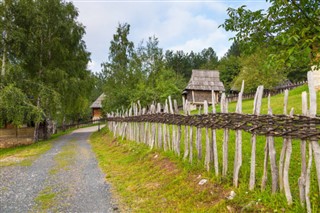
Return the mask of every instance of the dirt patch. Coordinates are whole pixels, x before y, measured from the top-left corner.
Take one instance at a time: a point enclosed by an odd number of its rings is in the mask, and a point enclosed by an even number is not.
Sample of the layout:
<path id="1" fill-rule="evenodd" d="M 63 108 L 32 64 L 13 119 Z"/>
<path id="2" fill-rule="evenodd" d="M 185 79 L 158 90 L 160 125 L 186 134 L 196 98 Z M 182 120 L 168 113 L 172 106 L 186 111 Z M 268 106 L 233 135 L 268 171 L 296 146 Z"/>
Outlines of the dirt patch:
<path id="1" fill-rule="evenodd" d="M 177 165 L 172 162 L 167 158 L 158 157 L 160 156 L 157 154 L 155 154 L 152 159 L 154 161 L 155 165 L 159 167 L 162 170 L 164 170 L 170 174 L 177 174 L 179 171 L 178 167 L 177 166 Z"/>
<path id="2" fill-rule="evenodd" d="M 6 157 L 2 159 L 0 159 L 0 163 L 18 163 L 26 159 L 27 158 L 13 156 L 9 156 L 7 157 Z"/>

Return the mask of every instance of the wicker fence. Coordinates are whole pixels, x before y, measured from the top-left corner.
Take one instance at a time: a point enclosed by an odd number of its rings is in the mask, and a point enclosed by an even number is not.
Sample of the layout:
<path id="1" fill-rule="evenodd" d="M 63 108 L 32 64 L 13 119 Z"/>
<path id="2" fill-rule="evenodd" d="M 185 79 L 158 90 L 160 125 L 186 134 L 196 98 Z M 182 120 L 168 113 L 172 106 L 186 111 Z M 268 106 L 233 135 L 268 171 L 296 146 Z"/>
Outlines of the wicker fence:
<path id="1" fill-rule="evenodd" d="M 253 190 L 257 186 L 256 167 L 256 158 L 257 136 L 262 135 L 266 137 L 264 149 L 263 172 L 261 179 L 261 190 L 265 190 L 268 180 L 267 173 L 271 174 L 271 193 L 284 193 L 287 199 L 288 204 L 292 204 L 293 200 L 289 180 L 289 172 L 292 150 L 292 140 L 297 138 L 300 142 L 300 156 L 301 174 L 295 186 L 299 188 L 300 201 L 310 213 L 312 208 L 310 198 L 310 172 L 313 167 L 312 162 L 314 158 L 316 170 L 316 181 L 319 188 L 317 192 L 319 197 L 320 187 L 320 118 L 316 116 L 316 92 L 313 86 L 309 87 L 310 95 L 310 109 L 308 109 L 307 92 L 302 92 L 302 109 L 303 115 L 294 115 L 292 109 L 289 115 L 287 114 L 288 90 L 284 91 L 284 115 L 273 115 L 270 105 L 270 94 L 268 100 L 268 115 L 260 115 L 261 103 L 263 95 L 263 86 L 259 87 L 255 95 L 253 114 L 242 114 L 242 106 L 243 85 L 238 97 L 236 113 L 228 113 L 228 98 L 223 94 L 221 100 L 221 113 L 216 113 L 213 92 L 212 103 L 212 113 L 208 113 L 208 106 L 207 101 L 203 102 L 204 115 L 190 115 L 190 105 L 187 101 L 183 101 L 184 115 L 179 114 L 176 101 L 172 102 L 170 96 L 162 108 L 160 104 L 150 106 L 148 111 L 139 104 L 133 104 L 128 111 L 109 114 L 107 118 L 109 129 L 117 136 L 144 143 L 153 148 L 171 150 L 191 163 L 195 160 L 193 155 L 196 154 L 198 160 L 204 160 L 204 166 L 208 171 L 213 170 L 216 176 L 226 177 L 230 172 L 228 158 L 228 149 L 230 130 L 235 130 L 235 151 L 232 176 L 234 186 L 239 187 L 239 176 L 243 162 L 242 141 L 242 135 L 243 131 L 250 133 L 251 141 L 250 169 L 249 190 Z M 276 153 L 275 142 L 275 137 L 281 137 L 283 142 L 280 155 Z M 222 139 L 217 138 L 217 129 L 223 129 Z M 218 158 L 218 153 L 222 153 L 222 157 Z M 312 80 L 308 82 L 312 86 Z"/>

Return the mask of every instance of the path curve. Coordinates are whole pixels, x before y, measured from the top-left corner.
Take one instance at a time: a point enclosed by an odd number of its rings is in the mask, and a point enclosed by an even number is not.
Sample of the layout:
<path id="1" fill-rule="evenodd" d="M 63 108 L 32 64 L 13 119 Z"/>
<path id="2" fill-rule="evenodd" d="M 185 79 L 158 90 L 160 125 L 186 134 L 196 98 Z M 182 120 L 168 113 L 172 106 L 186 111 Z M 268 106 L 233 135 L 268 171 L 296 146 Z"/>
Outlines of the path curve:
<path id="1" fill-rule="evenodd" d="M 112 202 L 108 184 L 105 181 L 104 175 L 99 167 L 95 156 L 88 141 L 89 137 L 92 132 L 97 131 L 97 126 L 79 129 L 67 135 L 62 136 L 54 142 L 53 147 L 47 152 L 34 161 L 31 166 L 22 166 L 16 165 L 14 166 L 0 167 L 0 212 L 4 213 L 9 212 L 114 212 L 117 208 Z"/>

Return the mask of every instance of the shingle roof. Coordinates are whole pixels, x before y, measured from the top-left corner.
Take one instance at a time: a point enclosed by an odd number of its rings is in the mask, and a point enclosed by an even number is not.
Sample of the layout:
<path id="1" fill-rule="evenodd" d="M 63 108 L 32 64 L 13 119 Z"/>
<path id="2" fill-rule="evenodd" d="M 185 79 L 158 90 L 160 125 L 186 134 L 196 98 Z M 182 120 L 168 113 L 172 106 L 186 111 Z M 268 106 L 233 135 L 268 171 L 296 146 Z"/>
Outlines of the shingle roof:
<path id="1" fill-rule="evenodd" d="M 192 75 L 190 80 L 186 88 L 186 90 L 203 90 L 207 91 L 208 90 L 221 91 L 225 91 L 223 83 L 220 80 L 219 75 L 219 71 L 215 70 L 192 70 Z"/>
<path id="2" fill-rule="evenodd" d="M 102 101 L 104 100 L 105 96 L 105 95 L 103 92 L 92 104 L 90 107 L 91 108 L 102 108 Z"/>

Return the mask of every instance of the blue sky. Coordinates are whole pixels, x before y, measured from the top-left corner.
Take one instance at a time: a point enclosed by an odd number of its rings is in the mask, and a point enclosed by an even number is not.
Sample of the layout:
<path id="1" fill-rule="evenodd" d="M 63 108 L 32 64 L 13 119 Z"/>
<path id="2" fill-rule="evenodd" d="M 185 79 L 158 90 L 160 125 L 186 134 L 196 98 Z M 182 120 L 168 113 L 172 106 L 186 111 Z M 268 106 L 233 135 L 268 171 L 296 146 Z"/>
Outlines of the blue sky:
<path id="1" fill-rule="evenodd" d="M 242 5 L 247 5 L 250 10 L 266 9 L 268 5 L 265 0 L 253 0 L 249 1 L 239 0 L 209 0 L 205 1 L 187 0 L 167 0 L 162 1 L 158 0 L 153 1 L 139 0 L 120 0 L 116 1 L 104 0 L 71 0 L 79 11 L 79 15 L 78 19 L 86 28 L 86 34 L 84 38 L 89 52 L 91 52 L 91 61 L 88 68 L 95 72 L 100 72 L 101 68 L 100 64 L 107 61 L 110 43 L 119 23 L 127 23 L 131 25 L 129 39 L 134 42 L 136 46 L 143 40 L 147 40 L 151 36 L 156 36 L 159 40 L 159 47 L 165 50 L 182 50 L 185 52 L 193 51 L 198 52 L 205 48 L 212 47 L 215 51 L 219 58 L 223 56 L 232 43 L 229 39 L 233 34 L 228 33 L 218 26 L 223 23 L 226 18 L 228 18 L 226 10 L 229 7 L 237 8 Z"/>

